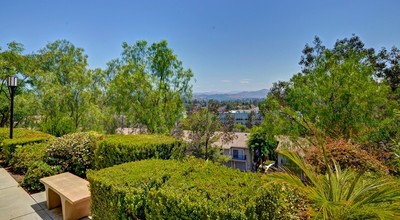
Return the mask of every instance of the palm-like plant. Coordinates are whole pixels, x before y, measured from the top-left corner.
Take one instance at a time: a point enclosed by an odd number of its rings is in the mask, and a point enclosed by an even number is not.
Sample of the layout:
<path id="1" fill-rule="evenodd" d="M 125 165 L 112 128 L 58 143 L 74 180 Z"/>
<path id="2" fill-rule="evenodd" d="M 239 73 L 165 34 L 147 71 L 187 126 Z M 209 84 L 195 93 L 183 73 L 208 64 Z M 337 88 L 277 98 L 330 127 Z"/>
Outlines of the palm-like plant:
<path id="1" fill-rule="evenodd" d="M 302 180 L 298 175 L 290 172 L 274 173 L 270 175 L 274 180 L 284 182 L 296 188 L 306 196 L 311 204 L 310 209 L 310 215 L 317 219 L 400 219 L 400 183 L 387 177 L 383 177 L 378 179 L 370 179 L 361 173 L 358 173 L 352 170 L 342 170 L 339 165 L 334 162 L 329 167 L 325 175 L 319 175 L 296 153 L 289 151 L 282 151 L 281 154 L 285 156 L 301 169 L 300 170 L 306 175 L 306 180 Z"/>

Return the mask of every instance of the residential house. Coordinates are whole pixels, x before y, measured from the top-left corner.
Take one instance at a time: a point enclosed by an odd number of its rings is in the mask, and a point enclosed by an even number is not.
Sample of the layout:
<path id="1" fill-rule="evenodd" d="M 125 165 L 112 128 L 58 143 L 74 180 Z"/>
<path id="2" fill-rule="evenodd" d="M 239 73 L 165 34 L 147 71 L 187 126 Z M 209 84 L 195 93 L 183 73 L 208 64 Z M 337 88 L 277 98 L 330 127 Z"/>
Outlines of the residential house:
<path id="1" fill-rule="evenodd" d="M 253 164 L 253 155 L 249 148 L 248 149 L 247 143 L 250 133 L 235 132 L 235 138 L 231 141 L 227 142 L 227 143 L 223 141 L 221 137 L 216 142 L 212 143 L 212 147 L 216 147 L 220 148 L 222 154 L 231 157 L 230 161 L 225 164 L 229 167 L 240 169 L 242 171 L 248 171 L 252 170 Z M 186 130 L 183 133 L 183 140 L 190 142 L 189 134 L 190 136 L 190 131 Z M 215 132 L 214 136 L 215 135 L 222 135 L 222 132 Z"/>
<path id="2" fill-rule="evenodd" d="M 235 133 L 236 138 L 228 143 L 224 143 L 221 139 L 214 143 L 213 142 L 213 146 L 220 147 L 222 151 L 223 149 L 223 154 L 231 157 L 230 161 L 225 164 L 229 167 L 239 169 L 242 171 L 248 171 L 252 170 L 253 164 L 253 155 L 247 145 L 247 142 L 250 134 L 248 133 L 236 132 Z"/>

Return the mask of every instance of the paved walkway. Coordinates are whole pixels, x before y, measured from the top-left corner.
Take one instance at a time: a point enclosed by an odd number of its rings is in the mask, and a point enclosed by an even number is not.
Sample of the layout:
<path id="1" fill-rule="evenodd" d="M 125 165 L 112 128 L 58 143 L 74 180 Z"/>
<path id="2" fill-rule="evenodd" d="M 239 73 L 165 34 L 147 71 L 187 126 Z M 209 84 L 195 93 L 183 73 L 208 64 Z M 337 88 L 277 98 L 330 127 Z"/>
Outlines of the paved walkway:
<path id="1" fill-rule="evenodd" d="M 47 209 L 45 193 L 43 192 L 35 194 L 30 195 L 19 186 L 18 184 L 10 175 L 5 169 L 0 167 L 0 220 L 43 220 L 62 220 L 62 212 L 61 208 L 58 208 L 50 210 Z"/>

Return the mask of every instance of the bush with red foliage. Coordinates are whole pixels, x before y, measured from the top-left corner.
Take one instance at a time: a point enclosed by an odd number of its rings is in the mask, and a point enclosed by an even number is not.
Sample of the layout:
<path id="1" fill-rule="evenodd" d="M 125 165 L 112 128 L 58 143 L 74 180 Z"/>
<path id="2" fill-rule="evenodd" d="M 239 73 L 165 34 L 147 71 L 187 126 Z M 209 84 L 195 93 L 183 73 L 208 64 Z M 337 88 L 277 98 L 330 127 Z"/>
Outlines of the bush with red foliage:
<path id="1" fill-rule="evenodd" d="M 327 139 L 325 143 L 326 151 L 328 159 L 336 161 L 342 168 L 351 168 L 360 171 L 371 172 L 379 174 L 388 173 L 388 168 L 380 161 L 375 157 L 371 155 L 366 151 L 365 151 L 359 146 L 350 142 L 350 141 L 342 139 Z M 324 161 L 322 150 L 320 147 L 311 147 L 306 150 L 305 160 L 311 165 L 315 166 L 317 172 L 325 173 L 326 169 L 326 165 Z"/>

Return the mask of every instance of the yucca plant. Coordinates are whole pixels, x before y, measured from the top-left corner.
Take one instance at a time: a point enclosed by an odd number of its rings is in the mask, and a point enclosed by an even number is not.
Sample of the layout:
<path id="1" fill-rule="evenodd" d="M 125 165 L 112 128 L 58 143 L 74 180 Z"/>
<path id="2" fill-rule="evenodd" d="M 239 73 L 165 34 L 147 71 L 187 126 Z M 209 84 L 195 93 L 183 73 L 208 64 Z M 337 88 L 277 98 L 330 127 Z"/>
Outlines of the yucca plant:
<path id="1" fill-rule="evenodd" d="M 305 195 L 310 203 L 310 215 L 316 219 L 338 219 L 342 220 L 347 219 L 400 219 L 400 186 L 398 182 L 388 177 L 384 177 L 377 179 L 373 179 L 367 178 L 364 174 L 349 169 L 343 170 L 333 160 L 330 164 L 325 175 L 318 174 L 297 154 L 293 152 L 285 150 L 280 153 L 297 165 L 304 174 L 305 178 L 301 178 L 296 174 L 289 172 L 282 172 L 269 174 L 275 181 L 284 182 L 296 188 Z M 327 159 L 325 163 L 329 163 Z"/>

